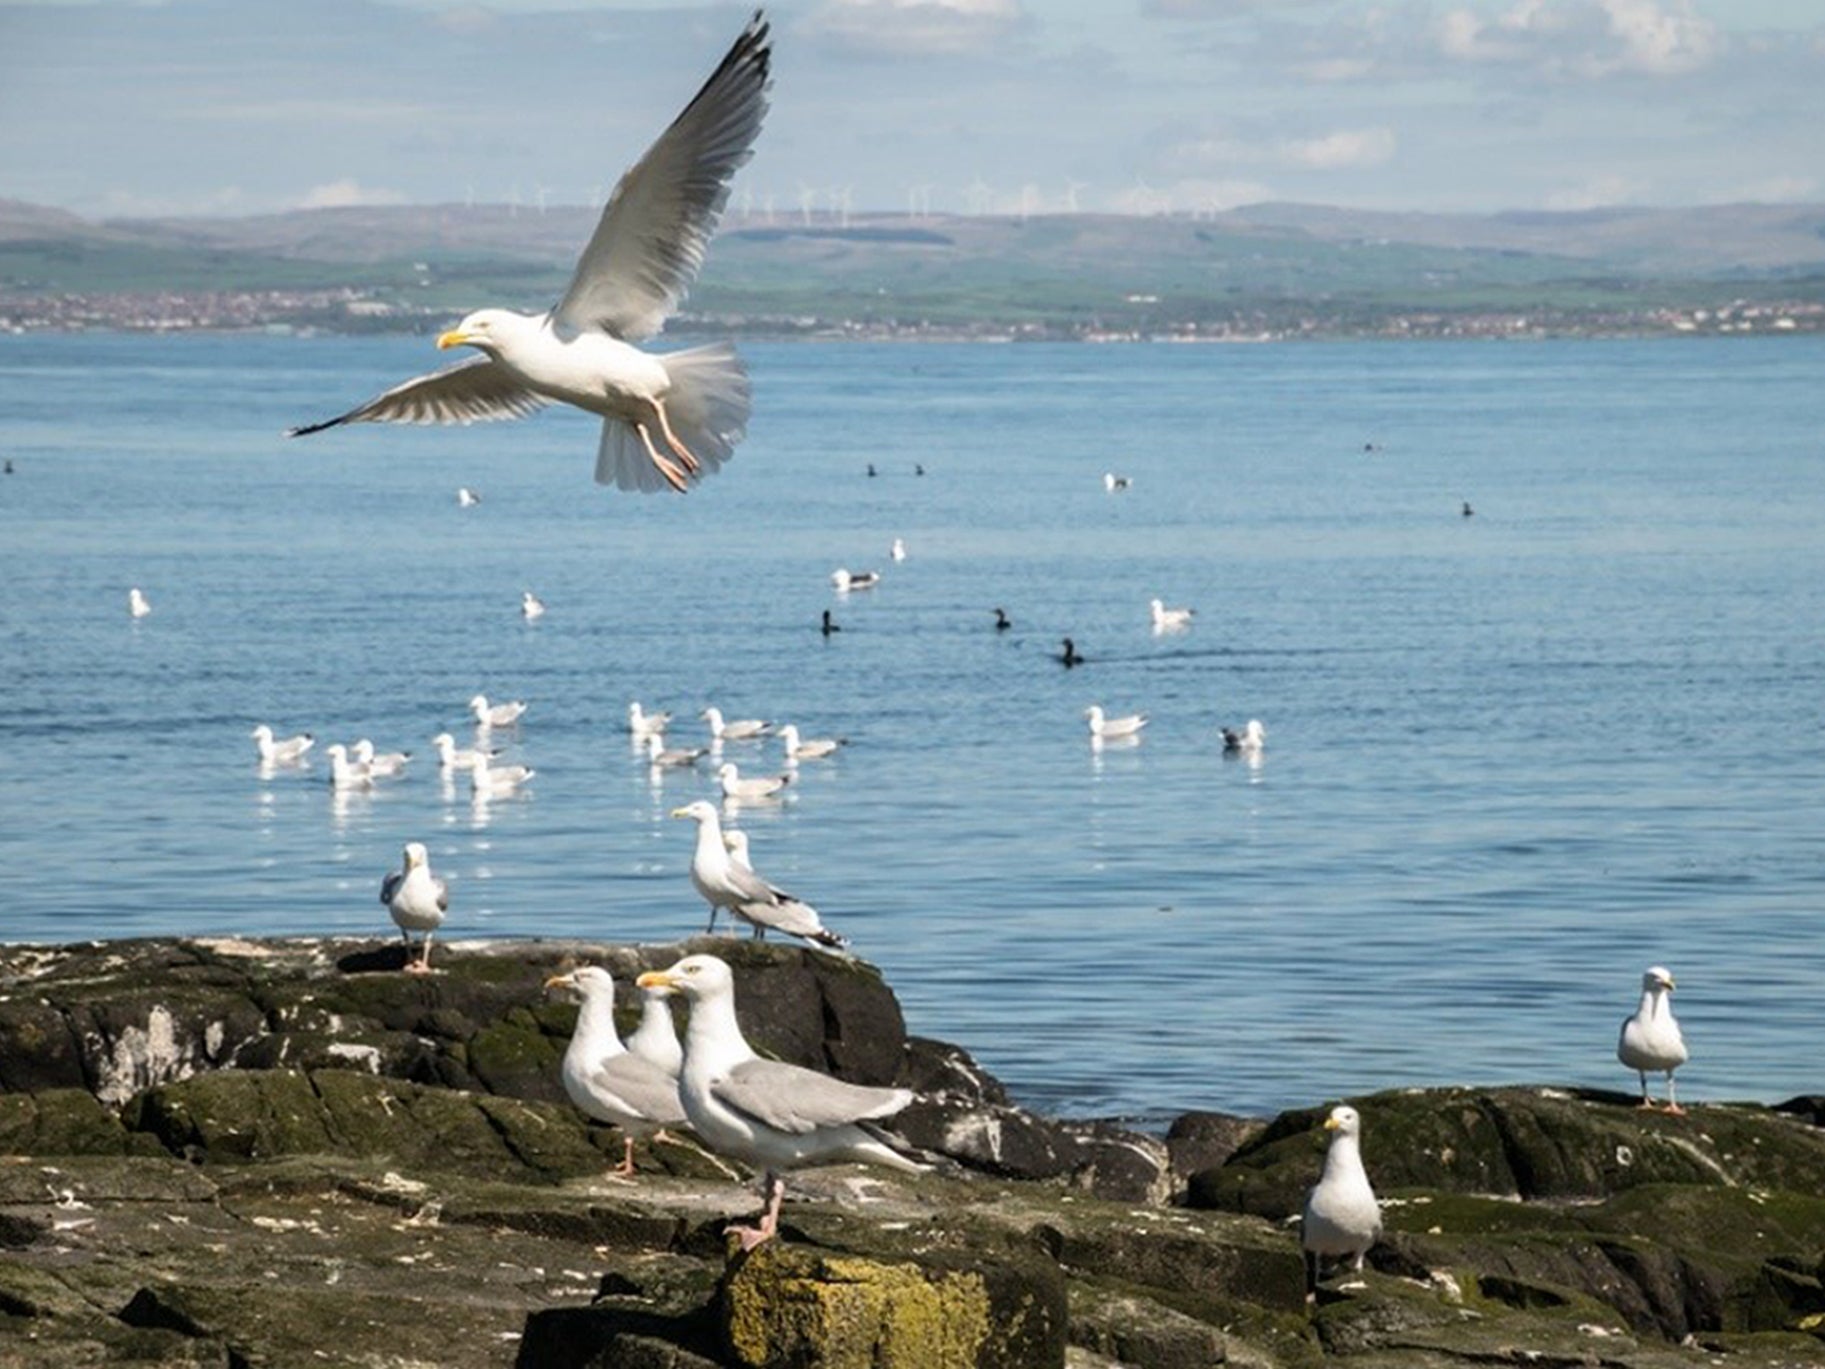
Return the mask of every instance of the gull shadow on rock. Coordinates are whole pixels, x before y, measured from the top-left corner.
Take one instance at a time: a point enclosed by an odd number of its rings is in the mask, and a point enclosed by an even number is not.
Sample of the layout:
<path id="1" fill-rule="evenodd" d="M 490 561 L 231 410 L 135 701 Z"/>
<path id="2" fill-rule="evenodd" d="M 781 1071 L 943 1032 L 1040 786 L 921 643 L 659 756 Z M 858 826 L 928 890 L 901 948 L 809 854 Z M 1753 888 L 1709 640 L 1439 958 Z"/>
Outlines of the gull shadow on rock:
<path id="1" fill-rule="evenodd" d="M 385 973 L 402 973 L 411 957 L 411 949 L 401 944 L 388 944 L 351 952 L 337 959 L 336 967 L 339 972 L 346 974 Z"/>

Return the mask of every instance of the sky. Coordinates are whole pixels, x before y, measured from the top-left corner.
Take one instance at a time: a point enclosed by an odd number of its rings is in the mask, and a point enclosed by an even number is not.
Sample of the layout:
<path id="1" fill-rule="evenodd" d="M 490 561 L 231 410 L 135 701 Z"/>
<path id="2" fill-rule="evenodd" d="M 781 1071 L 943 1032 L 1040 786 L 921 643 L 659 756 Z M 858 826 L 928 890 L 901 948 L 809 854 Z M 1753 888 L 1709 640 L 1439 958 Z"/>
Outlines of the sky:
<path id="1" fill-rule="evenodd" d="M 776 0 L 773 108 L 731 203 L 736 218 L 818 211 L 1201 213 L 1267 200 L 1397 211 L 1480 212 L 1825 200 L 1825 0 Z M 616 0 L 0 0 L 0 197 L 64 208 L 86 216 L 243 215 L 314 206 L 425 203 L 596 204 L 686 102 L 743 26 L 751 4 Z"/>

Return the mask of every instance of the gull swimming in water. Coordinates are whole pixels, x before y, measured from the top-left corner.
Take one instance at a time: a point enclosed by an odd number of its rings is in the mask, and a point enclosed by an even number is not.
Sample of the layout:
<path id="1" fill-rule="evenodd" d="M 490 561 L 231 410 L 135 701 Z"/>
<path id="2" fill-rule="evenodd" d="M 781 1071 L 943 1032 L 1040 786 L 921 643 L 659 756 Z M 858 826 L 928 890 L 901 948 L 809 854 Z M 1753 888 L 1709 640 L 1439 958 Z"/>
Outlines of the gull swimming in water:
<path id="1" fill-rule="evenodd" d="M 1258 755 L 1264 747 L 1266 732 L 1259 720 L 1252 719 L 1239 731 L 1226 726 L 1221 729 L 1225 752 L 1246 755 Z"/>
<path id="2" fill-rule="evenodd" d="M 735 1227 L 743 1249 L 751 1249 L 775 1235 L 784 1189 L 782 1169 L 827 1162 L 860 1161 L 917 1173 L 924 1168 L 899 1153 L 870 1124 L 898 1113 L 914 1100 L 910 1089 L 857 1086 L 802 1067 L 759 1057 L 741 1034 L 735 1010 L 733 973 L 727 963 L 714 956 L 698 954 L 683 958 L 668 969 L 641 975 L 639 987 L 663 987 L 685 995 L 690 1007 L 679 1088 L 681 1103 L 693 1131 L 711 1150 L 766 1169 L 765 1213 L 754 1228 Z"/>
<path id="3" fill-rule="evenodd" d="M 1128 490 L 1132 482 L 1130 477 L 1109 472 L 1105 472 L 1103 479 L 1105 490 L 1111 493 Z"/>
<path id="4" fill-rule="evenodd" d="M 339 743 L 326 747 L 326 754 L 330 762 L 330 783 L 335 790 L 369 789 L 373 784 L 373 776 L 367 767 L 351 761 L 346 747 Z"/>
<path id="5" fill-rule="evenodd" d="M 681 301 L 700 267 L 727 200 L 732 176 L 749 159 L 766 110 L 771 58 L 768 24 L 758 12 L 693 99 L 618 183 L 560 301 L 542 316 L 489 307 L 471 313 L 437 340 L 438 348 L 476 347 L 483 355 L 410 380 L 335 418 L 294 428 L 293 437 L 352 422 L 459 423 L 525 417 L 555 400 L 603 417 L 595 474 L 598 483 L 651 492 L 667 485 L 681 492 L 726 461 L 744 435 L 751 405 L 749 376 L 731 346 L 721 343 L 656 355 L 632 345 L 656 334 Z"/>
<path id="6" fill-rule="evenodd" d="M 776 798 L 791 782 L 792 776 L 788 774 L 742 778 L 734 762 L 724 762 L 717 771 L 721 791 L 725 799 L 740 802 L 762 801 Z"/>
<path id="7" fill-rule="evenodd" d="M 1318 1184 L 1308 1193 L 1301 1222 L 1301 1240 L 1306 1264 L 1308 1301 L 1314 1298 L 1323 1258 L 1352 1258 L 1354 1271 L 1361 1272 L 1366 1254 L 1382 1233 L 1381 1211 L 1360 1156 L 1361 1117 L 1352 1107 L 1338 1106 L 1331 1111 L 1323 1125 L 1332 1135 Z"/>
<path id="8" fill-rule="evenodd" d="M 535 620 L 544 615 L 546 611 L 546 605 L 530 590 L 524 590 L 522 596 L 521 611 L 524 618 L 529 621 Z"/>
<path id="9" fill-rule="evenodd" d="M 579 1111 L 596 1120 L 615 1125 L 624 1135 L 624 1158 L 614 1172 L 626 1176 L 635 1173 L 634 1148 L 636 1139 L 654 1136 L 668 1126 L 683 1126 L 685 1119 L 676 1072 L 669 1072 L 623 1044 L 614 1025 L 614 982 L 608 971 L 596 966 L 584 966 L 546 980 L 545 988 L 568 990 L 582 997 L 576 1026 L 561 1063 L 561 1078 L 567 1095 Z"/>
<path id="10" fill-rule="evenodd" d="M 495 753 L 485 749 L 457 748 L 453 735 L 445 731 L 433 738 L 433 746 L 437 751 L 441 768 L 446 771 L 471 770 L 479 760 L 492 757 Z"/>
<path id="11" fill-rule="evenodd" d="M 408 959 L 404 967 L 408 973 L 424 974 L 430 972 L 428 960 L 432 935 L 444 922 L 448 907 L 448 891 L 444 881 L 432 875 L 428 863 L 427 848 L 420 842 L 410 842 L 404 847 L 402 870 L 391 872 L 383 879 L 380 890 L 380 902 L 387 906 L 406 943 Z M 411 932 L 423 933 L 419 956 L 415 961 L 410 958 Z"/>
<path id="12" fill-rule="evenodd" d="M 892 540 L 890 548 L 890 556 L 893 561 L 900 562 L 906 560 L 907 550 L 903 539 L 897 537 Z"/>
<path id="13" fill-rule="evenodd" d="M 468 707 L 478 726 L 482 728 L 513 726 L 527 710 L 528 706 L 523 700 L 492 705 L 485 696 L 479 693 L 469 701 Z"/>
<path id="14" fill-rule="evenodd" d="M 515 764 L 499 767 L 492 766 L 487 755 L 478 754 L 470 768 L 472 794 L 477 798 L 504 797 L 516 793 L 519 788 L 535 776 L 536 771 L 528 766 Z"/>
<path id="15" fill-rule="evenodd" d="M 1667 1100 L 1665 1109 L 1669 1114 L 1682 1115 L 1684 1111 L 1675 1100 L 1674 1071 L 1690 1057 L 1680 1029 L 1671 1011 L 1669 996 L 1676 986 L 1672 975 L 1665 967 L 1653 966 L 1643 973 L 1640 1007 L 1622 1025 L 1617 1051 L 1621 1063 L 1638 1072 L 1641 1081 L 1643 1109 L 1653 1109 L 1647 1078 L 1649 1072 L 1664 1072 L 1667 1080 Z"/>
<path id="16" fill-rule="evenodd" d="M 1100 705 L 1091 705 L 1085 711 L 1084 715 L 1088 721 L 1090 734 L 1093 739 L 1103 740 L 1137 736 L 1148 723 L 1148 715 L 1144 713 L 1115 717 L 1106 717 Z"/>
<path id="17" fill-rule="evenodd" d="M 356 741 L 350 750 L 351 758 L 354 764 L 365 769 L 369 775 L 375 778 L 393 777 L 402 773 L 410 758 L 410 753 L 399 751 L 378 754 L 371 740 L 363 738 Z"/>
<path id="18" fill-rule="evenodd" d="M 657 733 L 648 733 L 645 738 L 646 751 L 649 764 L 656 768 L 688 768 L 710 752 L 708 747 L 666 748 L 663 737 Z"/>
<path id="19" fill-rule="evenodd" d="M 276 739 L 270 726 L 263 723 L 254 728 L 250 734 L 256 745 L 260 761 L 264 764 L 278 764 L 289 765 L 299 763 L 315 743 L 311 733 L 302 733 L 283 739 Z"/>
<path id="20" fill-rule="evenodd" d="M 468 508 L 478 505 L 481 501 L 480 496 L 467 486 L 459 487 L 456 493 L 456 501 L 460 507 Z"/>
<path id="21" fill-rule="evenodd" d="M 845 568 L 840 567 L 831 574 L 831 582 L 837 593 L 844 594 L 852 590 L 865 590 L 874 588 L 881 581 L 881 574 L 876 571 L 851 572 Z"/>
<path id="22" fill-rule="evenodd" d="M 1195 614 L 1195 610 L 1184 607 L 1168 608 L 1158 597 L 1149 601 L 1153 631 L 1162 632 L 1182 629 L 1189 626 Z"/>
<path id="23" fill-rule="evenodd" d="M 779 736 L 784 745 L 785 756 L 788 765 L 795 765 L 800 761 L 827 758 L 847 743 L 846 738 L 832 737 L 802 738 L 795 724 L 785 724 L 779 730 Z"/>
<path id="24" fill-rule="evenodd" d="M 716 742 L 750 740 L 757 739 L 767 734 L 773 726 L 770 722 L 759 719 L 725 720 L 720 710 L 714 706 L 709 706 L 698 716 L 709 723 L 712 739 Z"/>
<path id="25" fill-rule="evenodd" d="M 627 712 L 629 731 L 637 739 L 662 733 L 673 717 L 669 712 L 646 714 L 637 700 L 630 702 Z"/>
<path id="26" fill-rule="evenodd" d="M 128 604 L 130 616 L 136 619 L 149 615 L 152 611 L 152 607 L 147 597 L 138 586 L 130 588 L 128 596 Z"/>
<path id="27" fill-rule="evenodd" d="M 815 908 L 760 878 L 751 863 L 747 833 L 736 829 L 722 831 L 722 841 L 735 865 L 759 881 L 767 896 L 734 905 L 732 912 L 752 924 L 755 940 L 763 939 L 767 930 L 777 930 L 821 947 L 840 950 L 848 945 L 847 939 L 825 928 Z"/>

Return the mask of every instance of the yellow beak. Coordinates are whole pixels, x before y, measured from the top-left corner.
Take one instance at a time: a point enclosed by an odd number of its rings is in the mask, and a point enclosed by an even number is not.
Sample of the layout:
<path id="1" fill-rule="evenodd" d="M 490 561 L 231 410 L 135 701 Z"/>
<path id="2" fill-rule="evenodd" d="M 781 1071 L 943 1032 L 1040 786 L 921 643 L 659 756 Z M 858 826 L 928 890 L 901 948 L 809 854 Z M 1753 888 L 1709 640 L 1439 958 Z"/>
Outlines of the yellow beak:
<path id="1" fill-rule="evenodd" d="M 453 329 L 443 333 L 437 338 L 436 345 L 438 349 L 443 350 L 470 343 L 470 337 L 460 329 Z"/>
<path id="2" fill-rule="evenodd" d="M 686 818 L 693 816 L 685 807 L 678 807 L 670 811 L 670 816 L 675 819 Z"/>
<path id="3" fill-rule="evenodd" d="M 667 971 L 653 971 L 644 973 L 638 977 L 636 984 L 640 989 L 653 988 L 659 988 L 672 989 L 676 987 L 675 981 Z"/>
<path id="4" fill-rule="evenodd" d="M 562 974 L 549 977 L 544 983 L 544 988 L 573 987 L 573 980 L 569 974 Z"/>
<path id="5" fill-rule="evenodd" d="M 1328 1131 L 1338 1129 L 1339 1124 L 1335 1118 L 1327 1117 L 1323 1124 L 1323 1129 Z"/>

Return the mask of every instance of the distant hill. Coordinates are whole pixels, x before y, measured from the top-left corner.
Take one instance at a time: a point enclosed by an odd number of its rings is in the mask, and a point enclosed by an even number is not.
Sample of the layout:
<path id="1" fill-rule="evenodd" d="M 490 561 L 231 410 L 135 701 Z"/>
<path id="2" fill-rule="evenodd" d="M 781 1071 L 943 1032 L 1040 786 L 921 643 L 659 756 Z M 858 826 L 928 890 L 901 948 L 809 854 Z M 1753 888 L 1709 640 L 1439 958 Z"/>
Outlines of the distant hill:
<path id="1" fill-rule="evenodd" d="M 1327 332 L 1377 326 L 1393 315 L 1529 310 L 1589 320 L 1735 300 L 1825 301 L 1825 205 L 1758 205 L 1477 215 L 1372 212 L 1301 204 L 1261 204 L 1209 216 L 777 215 L 765 221 L 731 212 L 689 303 L 695 315 L 753 324 L 1041 328 L 1071 332 L 1254 321 L 1275 332 L 1311 312 Z M 596 218 L 595 209 L 452 205 L 326 209 L 251 217 L 89 220 L 57 210 L 0 200 L 0 297 L 13 317 L 42 297 L 218 292 L 311 292 L 309 322 L 334 326 L 334 312 L 359 296 L 363 326 L 409 326 L 483 302 L 541 306 L 556 296 Z"/>

